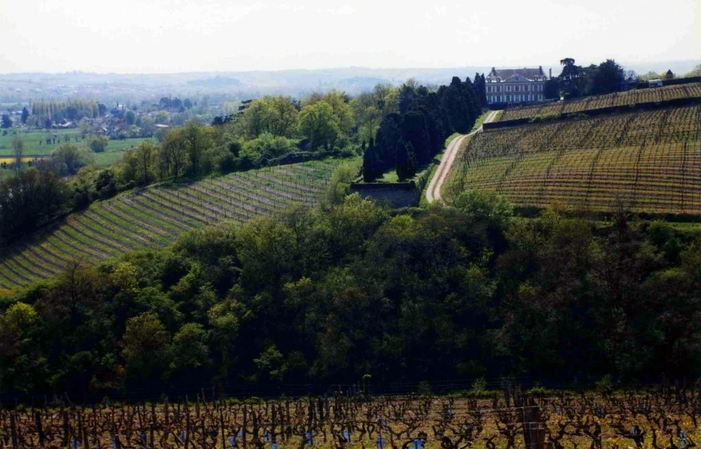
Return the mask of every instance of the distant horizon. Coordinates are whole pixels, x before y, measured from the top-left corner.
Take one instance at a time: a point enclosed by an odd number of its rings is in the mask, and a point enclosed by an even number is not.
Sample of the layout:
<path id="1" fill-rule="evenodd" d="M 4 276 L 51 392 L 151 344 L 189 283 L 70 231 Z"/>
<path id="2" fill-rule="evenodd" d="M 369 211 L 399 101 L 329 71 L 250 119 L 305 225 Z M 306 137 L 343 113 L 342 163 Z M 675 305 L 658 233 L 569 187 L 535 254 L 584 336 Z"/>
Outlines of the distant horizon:
<path id="1" fill-rule="evenodd" d="M 0 76 L 15 75 L 81 75 L 152 76 L 183 75 L 247 73 L 309 72 L 350 70 L 387 71 L 441 71 L 455 69 L 481 69 L 488 70 L 493 67 L 504 69 L 533 68 L 542 67 L 544 71 L 561 67 L 558 61 L 558 65 L 548 64 L 504 64 L 500 65 L 488 64 L 468 64 L 452 66 L 366 66 L 358 65 L 298 68 L 259 69 L 241 70 L 231 69 L 223 70 L 217 69 L 205 70 L 158 72 L 128 72 L 77 70 L 55 71 L 22 71 L 0 72 Z M 701 58 L 693 58 L 689 59 L 630 61 L 615 60 L 626 70 L 630 67 L 676 65 L 690 65 L 689 71 L 701 63 Z M 581 62 L 575 57 L 577 65 L 586 66 L 593 64 L 598 64 L 606 60 L 616 58 L 604 58 L 596 62 L 591 61 Z M 685 73 L 677 73 L 682 76 Z"/>

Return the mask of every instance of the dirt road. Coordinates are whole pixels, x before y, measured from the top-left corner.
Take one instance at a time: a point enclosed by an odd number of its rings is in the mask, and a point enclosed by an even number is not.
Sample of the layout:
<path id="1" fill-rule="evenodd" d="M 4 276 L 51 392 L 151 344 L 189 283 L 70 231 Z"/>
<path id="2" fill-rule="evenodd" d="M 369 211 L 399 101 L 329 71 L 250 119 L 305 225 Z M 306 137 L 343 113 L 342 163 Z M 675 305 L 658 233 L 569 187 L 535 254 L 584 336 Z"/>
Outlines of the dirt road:
<path id="1" fill-rule="evenodd" d="M 440 191 L 457 156 L 458 150 L 464 139 L 478 132 L 482 131 L 482 126 L 479 129 L 467 135 L 463 135 L 456 138 L 449 145 L 443 158 L 426 191 L 426 198 L 429 203 L 436 201 L 442 201 L 441 195 Z M 494 119 L 498 112 L 499 111 L 491 111 L 484 122 L 489 123 Z"/>

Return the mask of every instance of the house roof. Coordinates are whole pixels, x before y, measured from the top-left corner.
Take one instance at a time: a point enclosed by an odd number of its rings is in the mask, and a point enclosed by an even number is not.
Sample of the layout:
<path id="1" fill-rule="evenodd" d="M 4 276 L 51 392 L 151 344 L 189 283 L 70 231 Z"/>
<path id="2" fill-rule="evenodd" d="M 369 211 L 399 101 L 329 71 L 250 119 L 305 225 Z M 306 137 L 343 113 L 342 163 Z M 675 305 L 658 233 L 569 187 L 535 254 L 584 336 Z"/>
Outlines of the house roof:
<path id="1" fill-rule="evenodd" d="M 493 78 L 499 78 L 504 81 L 509 79 L 515 76 L 519 76 L 533 81 L 536 77 L 544 77 L 546 76 L 542 68 L 543 67 L 533 68 L 511 69 L 500 69 L 498 70 L 493 67 L 488 76 L 488 77 Z"/>

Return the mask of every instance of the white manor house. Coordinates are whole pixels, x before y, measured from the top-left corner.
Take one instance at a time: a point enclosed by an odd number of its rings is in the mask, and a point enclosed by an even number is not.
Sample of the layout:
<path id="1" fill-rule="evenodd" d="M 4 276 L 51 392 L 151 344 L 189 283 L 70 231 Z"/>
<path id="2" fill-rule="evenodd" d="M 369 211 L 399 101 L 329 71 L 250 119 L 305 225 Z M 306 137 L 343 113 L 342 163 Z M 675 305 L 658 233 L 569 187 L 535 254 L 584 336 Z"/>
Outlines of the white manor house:
<path id="1" fill-rule="evenodd" d="M 543 101 L 544 97 L 544 86 L 548 78 L 541 67 L 537 68 L 507 69 L 498 70 L 493 68 L 485 79 L 486 83 L 486 95 L 489 104 L 498 103 L 522 103 Z"/>

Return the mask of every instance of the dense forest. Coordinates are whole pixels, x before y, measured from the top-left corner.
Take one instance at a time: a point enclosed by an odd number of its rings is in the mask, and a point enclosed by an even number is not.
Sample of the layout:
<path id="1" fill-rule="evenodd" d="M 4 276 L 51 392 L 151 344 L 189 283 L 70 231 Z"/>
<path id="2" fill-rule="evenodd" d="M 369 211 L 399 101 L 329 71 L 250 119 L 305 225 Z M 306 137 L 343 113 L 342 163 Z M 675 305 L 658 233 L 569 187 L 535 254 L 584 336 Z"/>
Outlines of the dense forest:
<path id="1" fill-rule="evenodd" d="M 665 222 L 642 222 L 621 211 L 606 222 L 592 222 L 546 209 L 538 219 L 513 218 L 511 206 L 496 194 L 473 192 L 458 196 L 454 206 L 391 212 L 355 195 L 318 210 L 292 210 L 278 217 L 258 219 L 241 226 L 225 224 L 189 233 L 168 249 L 135 253 L 97 267 L 85 267 L 75 262 L 57 279 L 32 285 L 22 291 L 0 293 L 0 392 L 7 393 L 92 395 L 175 392 L 211 385 L 244 386 L 264 391 L 307 383 L 319 385 L 356 382 L 369 373 L 374 384 L 504 376 L 532 377 L 554 385 L 594 382 L 606 376 L 625 382 L 700 375 L 701 337 L 697 324 L 701 314 L 701 241 L 695 234 L 674 229 Z"/>

